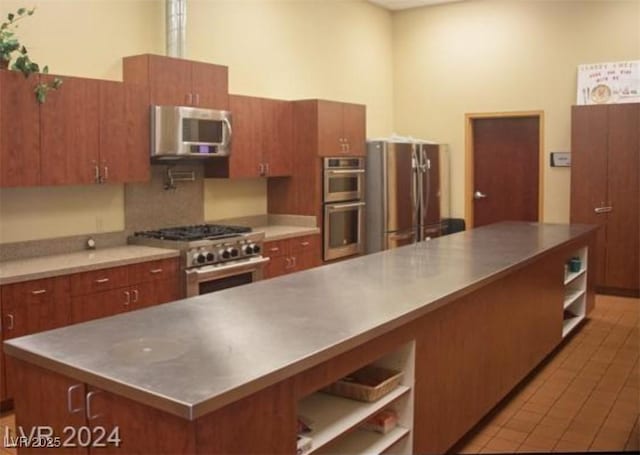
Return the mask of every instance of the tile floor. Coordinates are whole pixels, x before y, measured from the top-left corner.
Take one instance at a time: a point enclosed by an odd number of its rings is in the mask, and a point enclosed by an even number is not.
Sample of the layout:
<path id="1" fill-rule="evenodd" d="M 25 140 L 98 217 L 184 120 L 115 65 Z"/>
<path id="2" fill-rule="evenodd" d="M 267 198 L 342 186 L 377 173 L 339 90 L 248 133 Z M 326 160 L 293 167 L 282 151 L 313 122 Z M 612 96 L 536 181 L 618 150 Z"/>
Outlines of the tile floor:
<path id="1" fill-rule="evenodd" d="M 477 426 L 464 439 L 454 451 L 461 453 L 572 452 L 606 451 L 622 451 L 637 452 L 640 448 L 640 381 L 639 377 L 640 329 L 640 299 L 605 296 L 597 296 L 596 308 L 589 319 Z"/>
<path id="2" fill-rule="evenodd" d="M 456 451 L 460 453 L 485 453 L 623 451 L 637 452 L 640 448 L 640 381 L 639 377 L 640 329 L 640 299 L 598 296 L 595 309 L 589 320 L 521 384 L 465 438 Z M 6 426 L 13 428 L 13 414 L 0 415 L 0 435 L 4 436 Z M 0 442 L 0 455 L 14 455 L 15 451 L 4 449 Z"/>

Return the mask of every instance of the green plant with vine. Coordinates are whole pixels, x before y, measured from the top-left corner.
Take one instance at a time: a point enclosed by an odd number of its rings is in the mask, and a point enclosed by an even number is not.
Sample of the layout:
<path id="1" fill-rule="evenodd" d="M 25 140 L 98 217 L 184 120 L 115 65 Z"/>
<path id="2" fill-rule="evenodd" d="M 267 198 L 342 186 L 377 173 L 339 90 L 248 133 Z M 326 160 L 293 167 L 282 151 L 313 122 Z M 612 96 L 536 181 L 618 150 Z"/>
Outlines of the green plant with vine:
<path id="1" fill-rule="evenodd" d="M 0 69 L 8 67 L 15 55 L 15 61 L 11 65 L 10 69 L 14 71 L 20 71 L 27 79 L 31 74 L 40 72 L 44 74 L 48 74 L 48 65 L 42 68 L 29 57 L 27 48 L 18 41 L 15 31 L 18 27 L 18 22 L 34 14 L 35 8 L 30 9 L 20 8 L 14 13 L 8 13 L 7 21 L 0 23 Z M 46 96 L 49 91 L 58 89 L 62 84 L 62 80 L 56 77 L 51 81 L 47 83 L 43 82 L 38 83 L 34 89 L 35 96 L 38 103 L 43 104 L 46 100 Z"/>

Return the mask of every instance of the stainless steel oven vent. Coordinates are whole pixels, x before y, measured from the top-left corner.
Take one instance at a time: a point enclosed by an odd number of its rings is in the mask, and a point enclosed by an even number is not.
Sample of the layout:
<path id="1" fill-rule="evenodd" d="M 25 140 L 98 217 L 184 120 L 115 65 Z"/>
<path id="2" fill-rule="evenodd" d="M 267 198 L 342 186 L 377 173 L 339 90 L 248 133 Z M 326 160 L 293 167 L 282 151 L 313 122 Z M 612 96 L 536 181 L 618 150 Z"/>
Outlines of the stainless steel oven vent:
<path id="1" fill-rule="evenodd" d="M 187 0 L 166 0 L 165 7 L 166 33 L 166 56 L 184 58 L 186 49 L 186 18 Z"/>

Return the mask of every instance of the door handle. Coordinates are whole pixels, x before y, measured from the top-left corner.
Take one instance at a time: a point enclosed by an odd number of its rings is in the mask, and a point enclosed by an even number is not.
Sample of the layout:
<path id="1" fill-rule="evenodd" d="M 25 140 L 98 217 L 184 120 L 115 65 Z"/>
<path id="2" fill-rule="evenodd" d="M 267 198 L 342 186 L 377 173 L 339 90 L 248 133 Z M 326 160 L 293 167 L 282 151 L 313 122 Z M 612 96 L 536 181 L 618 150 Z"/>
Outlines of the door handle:
<path id="1" fill-rule="evenodd" d="M 102 179 L 102 183 L 104 183 L 107 179 L 108 181 L 109 170 L 108 166 L 105 165 L 104 168 L 104 174 Z"/>
<path id="2" fill-rule="evenodd" d="M 69 387 L 68 386 L 67 393 L 67 402 L 68 412 L 72 414 L 80 412 L 83 408 L 81 406 L 77 408 L 73 408 L 73 400 L 72 395 L 73 391 L 78 389 L 82 387 L 82 384 L 76 384 Z"/>
<path id="3" fill-rule="evenodd" d="M 127 306 L 130 304 L 130 293 L 129 291 L 125 291 L 123 292 L 126 298 L 124 305 Z"/>
<path id="4" fill-rule="evenodd" d="M 196 93 L 195 98 L 195 105 L 199 105 L 200 100 L 200 96 L 199 93 Z"/>
<path id="5" fill-rule="evenodd" d="M 92 411 L 91 406 L 92 400 L 94 396 L 100 393 L 99 391 L 90 391 L 86 396 L 86 411 L 87 419 L 90 420 L 94 420 L 102 416 L 102 414 L 93 414 Z"/>
<path id="6" fill-rule="evenodd" d="M 150 273 L 153 274 L 158 274 L 163 272 L 163 269 L 161 268 L 156 268 L 158 269 L 154 269 L 150 270 Z"/>
<path id="7" fill-rule="evenodd" d="M 100 183 L 100 173 L 99 166 L 96 161 L 93 161 L 94 165 L 94 182 L 98 184 Z"/>
<path id="8" fill-rule="evenodd" d="M 487 198 L 487 195 L 478 190 L 476 190 L 473 195 L 473 198 L 477 200 L 478 199 L 482 199 Z"/>
<path id="9" fill-rule="evenodd" d="M 136 303 L 138 302 L 139 298 L 139 291 L 136 289 L 134 289 L 133 292 L 133 302 Z"/>
<path id="10" fill-rule="evenodd" d="M 44 294 L 46 293 L 46 289 L 38 289 L 40 290 L 35 290 L 31 291 L 31 294 L 34 295 L 39 295 Z"/>
<path id="11" fill-rule="evenodd" d="M 603 206 L 605 207 L 600 207 L 594 208 L 594 212 L 598 214 L 607 213 L 611 212 L 613 208 L 612 206 Z"/>
<path id="12" fill-rule="evenodd" d="M 288 256 L 286 259 L 285 257 L 286 264 L 285 269 L 290 269 L 291 267 L 291 260 Z"/>
<path id="13" fill-rule="evenodd" d="M 95 283 L 99 284 L 103 284 L 106 283 L 110 281 L 109 278 L 100 278 L 95 280 Z"/>
<path id="14" fill-rule="evenodd" d="M 8 322 L 7 326 L 7 330 L 13 330 L 14 328 L 14 315 L 12 314 L 7 314 L 7 318 Z"/>
<path id="15" fill-rule="evenodd" d="M 265 167 L 263 163 L 259 163 L 259 172 L 260 176 L 263 176 L 265 173 Z"/>

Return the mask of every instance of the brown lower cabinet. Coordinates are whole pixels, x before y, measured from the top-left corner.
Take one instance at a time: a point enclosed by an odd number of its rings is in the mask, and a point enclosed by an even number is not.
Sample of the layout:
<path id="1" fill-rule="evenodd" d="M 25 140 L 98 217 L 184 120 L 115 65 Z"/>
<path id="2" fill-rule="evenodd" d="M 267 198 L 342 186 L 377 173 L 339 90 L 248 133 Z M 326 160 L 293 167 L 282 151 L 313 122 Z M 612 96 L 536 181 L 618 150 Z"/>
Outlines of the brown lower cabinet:
<path id="1" fill-rule="evenodd" d="M 61 276 L 6 285 L 0 288 L 0 312 L 2 316 L 2 341 L 85 321 L 117 314 L 175 300 L 180 297 L 179 289 L 178 262 L 177 258 L 170 258 Z M 18 382 L 13 374 L 13 360 L 2 353 L 0 357 L 0 402 L 13 398 Z"/>
<path id="2" fill-rule="evenodd" d="M 269 242 L 265 242 L 263 249 L 263 255 L 271 258 L 265 269 L 264 278 L 272 278 L 286 274 L 304 270 L 321 265 L 321 238 L 319 234 L 316 234 L 294 238 Z"/>

